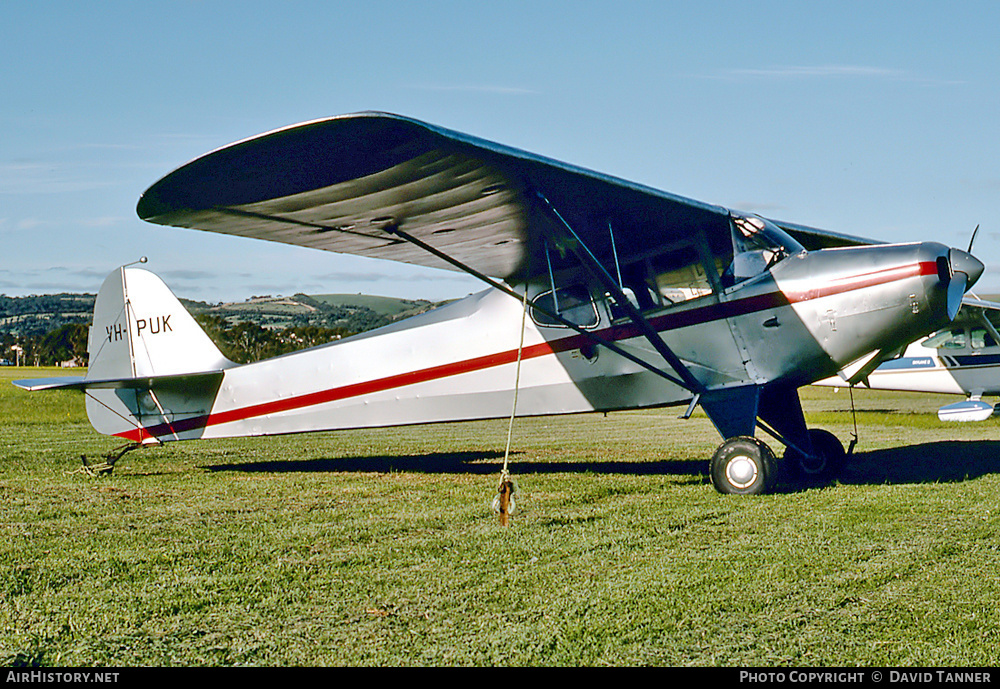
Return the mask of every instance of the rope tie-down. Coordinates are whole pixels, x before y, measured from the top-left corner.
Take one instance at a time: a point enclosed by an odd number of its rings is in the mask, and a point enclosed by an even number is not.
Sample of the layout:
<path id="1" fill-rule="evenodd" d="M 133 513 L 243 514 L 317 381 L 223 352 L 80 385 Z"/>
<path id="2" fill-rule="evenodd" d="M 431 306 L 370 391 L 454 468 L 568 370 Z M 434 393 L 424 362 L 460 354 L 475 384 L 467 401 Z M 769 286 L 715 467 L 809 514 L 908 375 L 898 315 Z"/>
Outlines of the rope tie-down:
<path id="1" fill-rule="evenodd" d="M 493 501 L 493 509 L 498 515 L 501 526 L 508 526 L 515 509 L 515 502 L 516 484 L 510 474 L 509 469 L 509 459 L 514 422 L 517 406 L 524 339 L 526 326 L 527 304 L 527 285 L 525 285 L 522 301 L 522 316 L 520 337 L 517 356 L 512 410 L 509 420 L 507 437 L 502 470 L 500 475 L 497 495 Z"/>

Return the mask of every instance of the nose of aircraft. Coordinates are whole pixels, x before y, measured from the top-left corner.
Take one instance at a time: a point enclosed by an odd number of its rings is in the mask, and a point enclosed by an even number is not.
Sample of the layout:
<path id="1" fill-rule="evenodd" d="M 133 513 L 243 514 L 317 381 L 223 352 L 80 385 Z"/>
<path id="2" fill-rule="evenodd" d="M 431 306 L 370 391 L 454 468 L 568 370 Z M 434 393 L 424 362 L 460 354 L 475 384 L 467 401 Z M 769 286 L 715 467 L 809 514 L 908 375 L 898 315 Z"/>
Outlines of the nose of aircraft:
<path id="1" fill-rule="evenodd" d="M 968 252 L 959 249 L 951 248 L 949 254 L 949 258 L 953 274 L 958 273 L 963 273 L 966 277 L 966 281 L 965 290 L 971 288 L 981 276 L 984 271 L 984 264 Z"/>
<path id="2" fill-rule="evenodd" d="M 949 318 L 953 320 L 956 316 L 961 305 L 965 292 L 972 287 L 981 276 L 985 268 L 984 264 L 969 253 L 960 249 L 950 248 L 949 253 L 949 259 L 950 275 L 947 280 L 947 310 Z"/>

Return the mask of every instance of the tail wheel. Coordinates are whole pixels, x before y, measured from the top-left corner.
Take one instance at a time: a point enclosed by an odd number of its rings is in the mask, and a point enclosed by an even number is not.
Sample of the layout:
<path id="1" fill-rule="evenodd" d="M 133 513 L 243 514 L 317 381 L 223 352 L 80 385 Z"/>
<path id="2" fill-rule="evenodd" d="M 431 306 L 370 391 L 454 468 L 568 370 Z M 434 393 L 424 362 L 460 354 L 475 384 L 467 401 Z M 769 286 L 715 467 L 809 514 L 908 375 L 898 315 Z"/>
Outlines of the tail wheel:
<path id="1" fill-rule="evenodd" d="M 846 454 L 843 446 L 834 434 L 822 429 L 809 429 L 808 434 L 814 450 L 814 456 L 807 456 L 796 450 L 790 448 L 786 451 L 784 459 L 794 466 L 802 477 L 817 480 L 828 480 L 838 475 L 842 469 L 846 459 Z"/>
<path id="2" fill-rule="evenodd" d="M 726 440 L 716 451 L 711 459 L 710 470 L 713 486 L 721 493 L 747 495 L 760 494 L 772 491 L 777 481 L 778 465 L 774 454 L 768 446 L 755 438 L 747 436 L 739 436 Z"/>

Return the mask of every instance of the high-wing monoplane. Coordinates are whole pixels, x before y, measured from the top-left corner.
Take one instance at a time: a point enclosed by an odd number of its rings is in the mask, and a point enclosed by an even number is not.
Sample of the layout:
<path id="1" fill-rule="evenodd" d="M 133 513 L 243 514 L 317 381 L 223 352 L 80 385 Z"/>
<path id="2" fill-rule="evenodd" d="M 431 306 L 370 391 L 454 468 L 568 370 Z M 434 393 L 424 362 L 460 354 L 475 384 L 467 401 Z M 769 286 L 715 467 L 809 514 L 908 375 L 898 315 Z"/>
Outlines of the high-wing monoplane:
<path id="1" fill-rule="evenodd" d="M 90 340 L 90 367 L 84 379 L 20 382 L 27 389 L 66 387 L 84 390 L 89 418 L 97 430 L 136 444 L 506 417 L 516 392 L 520 417 L 684 405 L 686 418 L 700 405 L 724 439 L 711 460 L 711 481 L 720 492 L 750 494 L 772 490 L 787 463 L 808 474 L 827 475 L 844 462 L 844 447 L 830 432 L 807 428 L 797 390 L 871 353 L 873 362 L 949 322 L 984 266 L 969 253 L 933 242 L 884 244 L 770 220 L 673 195 L 403 117 L 380 113 L 361 113 L 299 124 L 238 142 L 199 157 L 156 182 L 139 199 L 137 215 L 150 222 L 463 271 L 484 281 L 485 291 L 406 321 L 323 346 L 251 364 L 237 365 L 224 358 L 156 275 L 133 267 L 116 270 L 99 290 Z M 758 427 L 786 447 L 782 463 L 756 434 Z"/>
<path id="2" fill-rule="evenodd" d="M 938 410 L 938 417 L 943 421 L 983 421 L 994 415 L 994 405 L 984 401 L 983 396 L 1000 396 L 1000 304 L 967 296 L 956 318 L 946 327 L 912 343 L 881 363 L 857 384 L 873 389 L 964 395 L 966 400 L 945 405 Z M 816 386 L 845 387 L 848 376 L 842 374 L 818 381 Z"/>

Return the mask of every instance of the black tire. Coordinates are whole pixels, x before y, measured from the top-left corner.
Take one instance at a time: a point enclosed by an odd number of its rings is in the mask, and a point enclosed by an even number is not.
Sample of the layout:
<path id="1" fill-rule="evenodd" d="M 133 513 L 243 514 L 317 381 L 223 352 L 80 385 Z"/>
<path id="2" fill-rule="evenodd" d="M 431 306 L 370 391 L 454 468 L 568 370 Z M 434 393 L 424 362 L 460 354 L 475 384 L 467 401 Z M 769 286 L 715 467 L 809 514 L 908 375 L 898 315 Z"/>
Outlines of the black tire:
<path id="1" fill-rule="evenodd" d="M 790 447 L 786 452 L 784 458 L 795 470 L 801 478 L 816 481 L 828 481 L 839 475 L 846 461 L 846 454 L 843 446 L 834 434 L 822 429 L 809 429 L 808 433 L 816 455 L 815 457 L 808 457 Z"/>
<path id="2" fill-rule="evenodd" d="M 753 495 L 770 492 L 777 482 L 778 464 L 774 454 L 766 444 L 752 437 L 746 436 L 738 436 L 727 440 L 718 447 L 711 460 L 710 469 L 712 482 L 717 491 L 724 494 Z"/>

